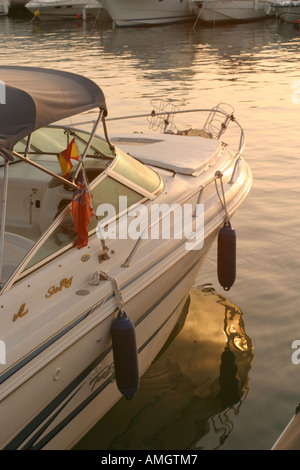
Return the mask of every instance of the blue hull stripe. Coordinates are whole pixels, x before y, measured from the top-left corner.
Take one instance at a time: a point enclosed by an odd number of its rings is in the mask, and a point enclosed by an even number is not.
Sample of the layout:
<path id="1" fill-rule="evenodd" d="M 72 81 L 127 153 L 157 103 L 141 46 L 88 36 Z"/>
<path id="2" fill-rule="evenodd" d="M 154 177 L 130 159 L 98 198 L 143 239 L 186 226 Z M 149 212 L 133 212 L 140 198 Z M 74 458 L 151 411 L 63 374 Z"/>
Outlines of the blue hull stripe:
<path id="1" fill-rule="evenodd" d="M 86 378 L 89 373 L 102 361 L 110 351 L 112 347 L 110 347 L 99 357 L 92 362 L 77 378 L 73 381 L 40 413 L 6 446 L 3 450 L 15 450 L 34 432 L 36 428 L 40 426 L 42 422 L 46 420 L 49 415 L 77 388 Z M 51 421 L 47 423 L 50 425 Z M 35 440 L 39 437 L 37 436 Z"/>

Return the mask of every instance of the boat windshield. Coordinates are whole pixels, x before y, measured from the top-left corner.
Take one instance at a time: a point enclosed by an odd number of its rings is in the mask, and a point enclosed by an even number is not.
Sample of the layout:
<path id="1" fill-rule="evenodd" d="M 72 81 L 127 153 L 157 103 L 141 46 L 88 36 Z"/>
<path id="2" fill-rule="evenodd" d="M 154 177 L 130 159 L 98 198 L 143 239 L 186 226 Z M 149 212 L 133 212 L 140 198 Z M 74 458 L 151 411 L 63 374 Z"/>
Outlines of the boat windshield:
<path id="1" fill-rule="evenodd" d="M 49 127 L 38 130 L 32 134 L 29 159 L 47 171 L 44 172 L 18 157 L 9 165 L 9 176 L 4 244 L 2 286 L 13 273 L 23 276 L 76 244 L 77 234 L 74 230 L 71 207 L 75 188 L 55 178 L 54 174 L 63 174 L 57 157 L 67 147 L 73 138 L 81 155 L 85 150 L 90 134 L 80 131 L 63 127 Z M 101 216 L 96 216 L 99 205 L 109 203 L 114 207 L 116 216 L 124 209 L 124 200 L 127 208 L 141 200 L 153 199 L 162 187 L 161 178 L 156 172 L 118 149 L 112 150 L 107 141 L 96 135 L 92 141 L 83 164 L 91 195 L 91 204 L 95 213 L 88 227 L 90 237 L 95 232 L 97 224 Z M 26 154 L 27 138 L 18 143 L 13 150 L 22 156 Z M 74 176 L 79 161 L 74 161 L 73 166 L 68 175 L 70 181 Z M 4 168 L 0 168 L 2 192 Z M 120 208 L 120 196 L 126 196 L 122 200 L 122 208 Z"/>
<path id="2" fill-rule="evenodd" d="M 31 145 L 30 154 L 31 156 L 48 154 L 49 155 L 57 155 L 65 149 L 74 136 L 76 139 L 76 144 L 80 153 L 83 154 L 88 141 L 90 134 L 82 131 L 63 127 L 50 126 L 48 127 L 40 129 L 31 134 Z M 95 136 L 89 150 L 88 156 L 92 156 L 105 157 L 111 159 L 115 156 L 105 140 Z M 24 154 L 27 144 L 28 136 L 17 143 L 14 148 L 14 151 L 19 153 Z M 56 166 L 59 170 L 59 165 Z"/>

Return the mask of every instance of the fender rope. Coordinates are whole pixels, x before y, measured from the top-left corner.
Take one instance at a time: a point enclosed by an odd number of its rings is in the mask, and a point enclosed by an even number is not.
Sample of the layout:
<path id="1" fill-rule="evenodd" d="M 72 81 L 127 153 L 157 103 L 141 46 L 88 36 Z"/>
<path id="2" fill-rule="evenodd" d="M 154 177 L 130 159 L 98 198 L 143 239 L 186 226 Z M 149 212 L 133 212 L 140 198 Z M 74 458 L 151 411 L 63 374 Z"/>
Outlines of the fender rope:
<path id="1" fill-rule="evenodd" d="M 122 316 L 126 315 L 124 311 L 124 303 L 119 285 L 115 277 L 111 276 L 106 273 L 102 271 L 97 271 L 90 277 L 89 284 L 90 285 L 94 286 L 99 285 L 101 280 L 110 280 L 111 282 L 116 301 L 117 306 Z"/>

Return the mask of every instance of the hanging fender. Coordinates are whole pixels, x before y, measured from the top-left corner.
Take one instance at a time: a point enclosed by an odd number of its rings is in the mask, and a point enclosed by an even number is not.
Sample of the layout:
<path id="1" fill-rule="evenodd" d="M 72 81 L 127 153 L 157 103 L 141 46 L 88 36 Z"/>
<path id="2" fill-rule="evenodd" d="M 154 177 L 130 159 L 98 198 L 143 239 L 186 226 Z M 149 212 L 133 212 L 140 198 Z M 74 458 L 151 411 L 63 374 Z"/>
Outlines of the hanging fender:
<path id="1" fill-rule="evenodd" d="M 217 265 L 218 278 L 220 285 L 225 289 L 223 290 L 229 291 L 235 281 L 236 273 L 236 233 L 227 219 L 219 231 L 218 238 Z"/>
<path id="2" fill-rule="evenodd" d="M 119 390 L 127 400 L 132 399 L 139 387 L 139 378 L 138 357 L 135 333 L 135 329 L 133 324 L 124 311 L 119 311 L 112 324 L 111 330 L 113 354 L 115 371 L 116 382 Z"/>
<path id="3" fill-rule="evenodd" d="M 138 355 L 136 342 L 135 327 L 124 311 L 124 303 L 120 287 L 116 278 L 103 271 L 96 271 L 90 278 L 89 285 L 98 286 L 101 280 L 110 280 L 111 282 L 118 309 L 118 312 L 112 323 L 111 328 L 112 347 L 116 382 L 118 388 L 125 398 L 129 400 L 133 398 L 139 388 L 139 378 Z"/>
<path id="4" fill-rule="evenodd" d="M 217 193 L 225 213 L 225 217 L 223 225 L 220 229 L 218 235 L 217 262 L 217 269 L 219 284 L 227 291 L 229 291 L 235 281 L 236 273 L 236 231 L 231 227 L 230 218 L 227 209 L 223 180 L 223 176 L 222 172 L 218 171 L 215 174 L 216 178 L 215 183 Z M 217 183 L 217 179 L 220 180 L 222 195 L 222 197 L 219 192 Z"/>

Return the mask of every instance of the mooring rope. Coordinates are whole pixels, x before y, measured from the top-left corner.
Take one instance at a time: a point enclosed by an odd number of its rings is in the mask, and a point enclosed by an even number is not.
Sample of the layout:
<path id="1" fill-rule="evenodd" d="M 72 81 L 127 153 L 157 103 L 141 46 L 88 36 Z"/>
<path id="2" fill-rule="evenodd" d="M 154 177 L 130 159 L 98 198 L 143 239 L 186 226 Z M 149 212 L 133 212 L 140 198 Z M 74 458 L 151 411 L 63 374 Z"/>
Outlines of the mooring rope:
<path id="1" fill-rule="evenodd" d="M 225 212 L 225 223 L 228 224 L 230 223 L 230 218 L 227 209 L 226 201 L 223 183 L 223 175 L 219 170 L 218 172 L 217 170 L 216 175 L 220 180 L 221 184 L 221 189 L 222 191 L 223 201 L 219 192 L 219 191 L 217 183 L 217 179 L 215 179 L 215 185 L 218 197 Z"/>
<path id="2" fill-rule="evenodd" d="M 111 281 L 113 290 L 118 308 L 121 314 L 121 315 L 125 315 L 124 308 L 124 303 L 120 287 L 116 278 L 102 271 L 97 271 L 91 276 L 89 281 L 89 285 L 95 286 L 99 284 L 101 280 L 109 280 Z"/>

